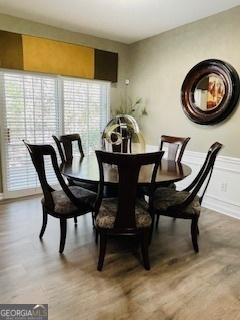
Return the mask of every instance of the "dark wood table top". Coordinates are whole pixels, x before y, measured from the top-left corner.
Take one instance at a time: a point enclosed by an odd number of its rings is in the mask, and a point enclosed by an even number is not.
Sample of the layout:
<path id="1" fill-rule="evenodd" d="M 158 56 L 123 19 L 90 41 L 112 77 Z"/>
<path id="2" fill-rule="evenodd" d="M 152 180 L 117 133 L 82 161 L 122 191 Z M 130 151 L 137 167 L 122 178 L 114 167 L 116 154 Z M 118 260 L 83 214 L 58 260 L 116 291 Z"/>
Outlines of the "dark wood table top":
<path id="1" fill-rule="evenodd" d="M 69 178 L 80 181 L 87 182 L 99 182 L 99 172 L 97 160 L 95 154 L 90 156 L 86 156 L 82 158 L 74 156 L 72 160 L 64 163 L 61 166 L 61 171 L 63 175 Z M 176 182 L 182 180 L 186 177 L 191 174 L 191 168 L 184 164 L 178 163 L 164 159 L 162 159 L 158 171 L 156 178 L 156 184 L 161 185 L 168 184 L 172 182 Z M 113 184 L 118 183 L 118 175 L 116 166 L 110 165 L 104 165 L 105 182 L 108 184 Z M 148 185 L 151 180 L 153 165 L 148 165 L 142 167 L 139 174 L 139 179 L 138 183 L 141 185 Z"/>

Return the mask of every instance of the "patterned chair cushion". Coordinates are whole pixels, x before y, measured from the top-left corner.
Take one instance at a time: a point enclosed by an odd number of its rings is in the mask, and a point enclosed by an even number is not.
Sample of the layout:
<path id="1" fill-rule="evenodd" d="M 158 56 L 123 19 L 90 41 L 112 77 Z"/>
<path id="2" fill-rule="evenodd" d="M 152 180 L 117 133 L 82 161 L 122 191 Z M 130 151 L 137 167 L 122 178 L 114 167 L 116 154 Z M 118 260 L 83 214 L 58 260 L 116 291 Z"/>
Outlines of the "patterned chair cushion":
<path id="1" fill-rule="evenodd" d="M 176 190 L 176 186 L 175 183 L 171 183 L 165 187 L 170 188 Z"/>
<path id="2" fill-rule="evenodd" d="M 117 198 L 107 198 L 102 200 L 102 203 L 98 214 L 96 218 L 96 225 L 101 228 L 111 229 L 114 228 L 114 225 L 116 217 L 117 208 L 118 200 Z M 143 228 L 148 227 L 151 225 L 152 219 L 148 211 L 148 207 L 147 203 L 143 200 L 137 200 L 136 203 L 135 209 L 136 227 L 139 228 Z"/>
<path id="3" fill-rule="evenodd" d="M 155 193 L 154 196 L 154 203 L 153 201 L 154 208 L 160 211 L 165 211 L 171 206 L 177 205 L 183 202 L 189 194 L 189 192 L 183 191 L 178 191 L 171 188 L 158 188 Z M 181 211 L 185 214 L 194 215 L 200 215 L 201 206 L 199 201 L 199 197 L 197 195 L 192 202 L 186 207 Z"/>
<path id="4" fill-rule="evenodd" d="M 88 190 L 92 190 L 90 191 L 97 192 L 98 190 L 98 183 L 91 183 L 80 181 L 75 180 L 71 180 L 72 185 L 87 189 Z"/>
<path id="5" fill-rule="evenodd" d="M 149 188 L 147 187 L 141 187 L 137 190 L 139 191 L 139 195 L 149 195 Z M 168 184 L 166 184 L 164 188 L 170 188 L 176 190 L 176 186 L 174 182 L 173 184 L 172 182 Z"/>
<path id="6" fill-rule="evenodd" d="M 63 214 L 69 214 L 79 210 L 71 201 L 67 196 L 63 190 L 58 190 L 60 191 L 53 191 L 52 194 L 53 199 L 54 203 L 54 210 L 56 213 Z M 85 204 L 92 206 L 94 204 L 96 197 L 96 193 L 93 192 L 89 190 L 76 186 L 70 186 L 69 188 L 75 197 L 81 199 L 81 201 Z M 43 204 L 44 203 L 44 199 L 42 199 Z"/>

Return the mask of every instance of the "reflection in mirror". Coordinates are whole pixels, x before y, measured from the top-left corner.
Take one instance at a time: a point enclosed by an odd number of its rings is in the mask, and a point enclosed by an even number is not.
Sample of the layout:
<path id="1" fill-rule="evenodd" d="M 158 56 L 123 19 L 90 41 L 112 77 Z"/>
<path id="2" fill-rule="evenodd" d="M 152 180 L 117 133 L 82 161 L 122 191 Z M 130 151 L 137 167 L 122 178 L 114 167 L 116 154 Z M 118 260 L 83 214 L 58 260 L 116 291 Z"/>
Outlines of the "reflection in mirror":
<path id="1" fill-rule="evenodd" d="M 225 94 L 225 87 L 223 81 L 220 76 L 214 73 L 210 73 L 212 74 L 209 74 L 204 77 L 198 82 L 194 92 L 194 99 L 195 105 L 199 108 L 204 111 L 211 110 L 217 108 L 221 102 Z"/>

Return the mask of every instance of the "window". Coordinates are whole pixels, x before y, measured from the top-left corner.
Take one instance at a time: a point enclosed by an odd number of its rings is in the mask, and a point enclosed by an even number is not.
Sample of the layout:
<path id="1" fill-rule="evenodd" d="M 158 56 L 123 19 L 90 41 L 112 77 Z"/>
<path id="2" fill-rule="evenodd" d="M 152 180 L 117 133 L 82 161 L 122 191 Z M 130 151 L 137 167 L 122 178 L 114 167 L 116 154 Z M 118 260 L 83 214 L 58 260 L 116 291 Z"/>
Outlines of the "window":
<path id="1" fill-rule="evenodd" d="M 105 126 L 108 119 L 108 109 L 109 83 L 68 78 L 45 76 L 20 72 L 10 72 L 0 71 L 1 124 L 2 132 L 2 167 L 4 182 L 4 193 L 8 196 L 13 196 L 18 195 L 20 190 L 25 190 L 24 194 L 31 192 L 39 187 L 39 183 L 28 153 L 21 139 L 34 143 L 40 143 L 53 144 L 52 135 L 59 135 L 65 133 L 80 133 L 82 139 L 84 151 L 86 155 L 94 152 L 100 145 L 101 132 Z M 50 178 L 55 176 L 49 171 Z M 46 169 L 50 170 L 51 166 L 47 165 Z"/>
<path id="2" fill-rule="evenodd" d="M 100 139 L 101 138 L 99 133 L 103 131 L 106 125 L 108 116 L 107 113 L 108 86 L 93 82 L 86 82 L 70 79 L 72 80 L 63 80 L 63 84 L 64 124 L 64 132 L 69 133 L 78 132 L 81 136 L 84 152 L 88 154 L 93 153 L 96 148 L 99 147 Z"/>

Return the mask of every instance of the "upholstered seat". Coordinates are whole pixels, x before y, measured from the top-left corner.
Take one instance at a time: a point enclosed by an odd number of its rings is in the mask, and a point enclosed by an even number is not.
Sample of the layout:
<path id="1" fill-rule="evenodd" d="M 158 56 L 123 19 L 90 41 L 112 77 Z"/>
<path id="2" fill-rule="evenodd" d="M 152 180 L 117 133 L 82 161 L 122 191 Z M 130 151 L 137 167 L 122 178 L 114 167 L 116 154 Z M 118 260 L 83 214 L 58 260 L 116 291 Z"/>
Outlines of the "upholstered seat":
<path id="1" fill-rule="evenodd" d="M 107 199 L 103 199 L 100 207 L 99 212 L 96 218 L 96 223 L 98 227 L 103 228 L 110 229 L 114 228 L 114 224 L 115 222 L 117 212 L 118 200 L 117 198 L 109 198 Z M 152 221 L 152 219 L 148 211 L 148 204 L 143 200 L 137 200 L 136 202 L 135 209 L 136 227 L 139 228 L 145 228 L 150 226 Z"/>
<path id="2" fill-rule="evenodd" d="M 63 214 L 71 214 L 78 210 L 78 209 L 68 197 L 64 191 L 62 190 L 58 190 L 60 191 L 54 191 L 52 192 L 52 196 L 54 203 L 54 210 L 56 213 Z M 82 203 L 88 205 L 93 206 L 94 203 L 96 198 L 96 193 L 93 192 L 84 188 L 83 188 L 76 186 L 70 186 L 69 188 L 70 190 L 76 198 L 80 198 Z M 44 199 L 43 197 L 42 202 L 44 205 Z"/>
<path id="3" fill-rule="evenodd" d="M 148 197 L 149 193 L 149 187 L 140 187 L 138 190 L 138 195 L 141 196 L 147 195 Z M 170 188 L 174 190 L 176 190 L 176 186 L 175 184 L 171 182 L 171 183 L 165 185 L 163 188 Z"/>
<path id="4" fill-rule="evenodd" d="M 169 207 L 181 204 L 189 195 L 190 193 L 186 191 L 177 191 L 172 188 L 159 188 L 155 191 L 154 198 L 154 208 L 158 210 L 159 211 L 163 212 L 167 211 Z M 194 215 L 199 216 L 201 208 L 199 196 L 195 196 L 194 200 L 188 205 L 189 206 L 184 207 L 184 214 Z M 181 211 L 179 211 L 179 214 L 181 214 Z"/>
<path id="5" fill-rule="evenodd" d="M 71 180 L 71 183 L 75 186 L 79 187 L 92 191 L 96 193 L 98 188 L 98 184 L 96 183 L 91 183 L 80 181 L 75 180 Z"/>

